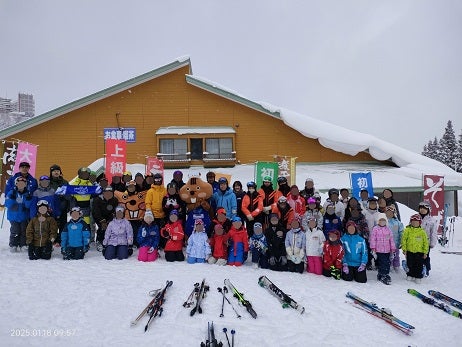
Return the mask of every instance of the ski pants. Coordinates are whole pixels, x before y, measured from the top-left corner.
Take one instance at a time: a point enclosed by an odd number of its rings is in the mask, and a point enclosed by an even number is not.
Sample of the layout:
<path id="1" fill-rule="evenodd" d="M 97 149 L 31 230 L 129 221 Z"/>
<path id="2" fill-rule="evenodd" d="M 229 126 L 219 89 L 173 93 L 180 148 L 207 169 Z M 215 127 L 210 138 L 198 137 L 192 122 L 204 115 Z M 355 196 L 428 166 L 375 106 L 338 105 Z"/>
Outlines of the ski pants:
<path id="1" fill-rule="evenodd" d="M 184 255 L 182 250 L 178 251 L 165 251 L 165 257 L 166 261 L 170 262 L 177 261 L 184 261 L 185 259 Z"/>
<path id="2" fill-rule="evenodd" d="M 423 253 L 417 252 L 419 253 L 414 253 L 407 251 L 406 254 L 406 259 L 409 270 L 410 271 L 406 274 L 411 277 L 417 278 L 421 278 L 423 277 L 422 273 L 424 264 Z"/>
<path id="3" fill-rule="evenodd" d="M 154 249 L 154 251 L 150 253 L 148 252 L 150 248 L 151 247 L 145 246 L 143 246 L 139 248 L 138 255 L 138 260 L 141 261 L 146 262 L 150 262 L 155 261 L 158 257 L 158 253 L 157 249 Z"/>
<path id="4" fill-rule="evenodd" d="M 47 245 L 40 247 L 29 245 L 28 250 L 29 259 L 32 260 L 43 259 L 48 260 L 51 258 L 52 250 L 52 246 L 51 242 L 48 242 Z"/>
<path id="5" fill-rule="evenodd" d="M 307 256 L 307 272 L 309 273 L 313 273 L 318 275 L 322 275 L 323 271 L 322 270 L 322 257 L 318 256 Z"/>
<path id="6" fill-rule="evenodd" d="M 377 265 L 378 275 L 381 276 L 388 275 L 390 270 L 390 253 L 376 253 L 377 255 Z"/>
<path id="7" fill-rule="evenodd" d="M 83 246 L 81 247 L 67 247 L 63 255 L 63 259 L 66 260 L 74 260 L 83 259 L 84 257 L 85 251 L 84 253 L 84 248 Z"/>
<path id="8" fill-rule="evenodd" d="M 10 234 L 9 245 L 10 247 L 14 247 L 18 246 L 21 247 L 26 246 L 26 229 L 28 224 L 28 220 L 20 222 L 10 221 Z"/>
<path id="9" fill-rule="evenodd" d="M 104 254 L 106 260 L 118 259 L 119 260 L 127 259 L 128 257 L 128 246 L 126 245 L 121 245 L 113 246 L 115 245 L 110 245 L 106 247 Z"/>
<path id="10" fill-rule="evenodd" d="M 304 264 L 305 263 L 301 262 L 298 264 L 296 264 L 290 260 L 288 260 L 287 263 L 288 271 L 290 272 L 294 272 L 303 273 L 304 269 Z"/>
<path id="11" fill-rule="evenodd" d="M 427 273 L 428 275 L 428 273 L 431 269 L 430 258 L 430 250 L 431 250 L 429 247 L 427 258 L 425 259 L 424 260 L 423 264 L 425 265 Z"/>
<path id="12" fill-rule="evenodd" d="M 260 268 L 265 269 L 267 269 L 269 266 L 268 261 L 268 257 L 257 250 L 253 250 L 251 251 L 252 259 L 252 263 L 256 263 L 259 264 Z"/>
<path id="13" fill-rule="evenodd" d="M 192 257 L 188 256 L 187 261 L 188 264 L 203 263 L 205 263 L 205 259 L 204 258 L 200 258 Z"/>
<path id="14" fill-rule="evenodd" d="M 364 271 L 359 272 L 358 269 L 359 266 L 348 266 L 349 270 L 349 273 L 347 274 L 342 271 L 342 279 L 346 281 L 352 281 L 354 280 L 359 283 L 365 283 L 367 282 L 367 278 L 366 269 L 362 270 Z"/>

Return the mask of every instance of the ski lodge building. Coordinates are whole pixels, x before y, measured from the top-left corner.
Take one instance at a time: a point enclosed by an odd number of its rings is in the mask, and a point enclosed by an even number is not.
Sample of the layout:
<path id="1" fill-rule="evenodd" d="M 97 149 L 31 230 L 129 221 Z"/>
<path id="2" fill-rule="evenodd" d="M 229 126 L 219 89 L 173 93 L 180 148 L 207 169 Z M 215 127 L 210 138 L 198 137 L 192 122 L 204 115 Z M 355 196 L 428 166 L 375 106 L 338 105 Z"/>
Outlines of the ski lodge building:
<path id="1" fill-rule="evenodd" d="M 462 175 L 440 163 L 366 134 L 362 134 L 300 114 L 253 101 L 206 80 L 193 75 L 190 58 L 186 57 L 22 122 L 0 131 L 0 139 L 5 140 L 21 140 L 38 145 L 36 176 L 48 174 L 50 165 L 55 163 L 61 166 L 67 179 L 74 177 L 79 167 L 86 166 L 105 156 L 105 138 L 115 135 L 127 139 L 127 163 L 143 163 L 147 155 L 162 158 L 167 169 L 186 168 L 200 166 L 207 168 L 224 168 L 242 164 L 251 164 L 257 161 L 272 161 L 275 155 L 295 157 L 297 165 L 311 165 L 327 169 L 332 164 L 346 172 L 373 171 L 374 177 L 389 171 L 389 176 L 374 183 L 375 190 L 379 193 L 385 188 L 392 188 L 396 199 L 412 207 L 421 199 L 423 174 L 441 174 L 445 176 L 446 198 L 457 207 L 457 195 L 453 192 L 462 189 Z M 392 175 L 403 175 L 410 178 L 405 187 L 396 185 Z M 303 187 L 305 177 L 300 177 L 298 185 Z M 317 189 L 326 190 L 333 187 L 323 187 L 316 183 Z M 341 142 L 336 139 L 347 139 L 352 142 Z M 315 182 L 321 181 L 313 174 Z M 349 186 L 346 182 L 338 187 Z"/>

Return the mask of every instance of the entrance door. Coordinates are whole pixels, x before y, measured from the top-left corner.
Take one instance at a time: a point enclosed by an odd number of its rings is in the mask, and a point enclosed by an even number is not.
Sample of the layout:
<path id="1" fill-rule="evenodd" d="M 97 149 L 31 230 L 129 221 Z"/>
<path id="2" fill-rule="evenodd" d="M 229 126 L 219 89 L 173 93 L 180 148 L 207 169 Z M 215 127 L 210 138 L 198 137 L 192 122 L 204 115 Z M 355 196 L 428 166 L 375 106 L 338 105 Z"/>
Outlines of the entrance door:
<path id="1" fill-rule="evenodd" d="M 202 160 L 203 158 L 203 139 L 201 138 L 192 138 L 194 139 L 190 139 L 190 146 L 191 156 L 191 160 Z"/>

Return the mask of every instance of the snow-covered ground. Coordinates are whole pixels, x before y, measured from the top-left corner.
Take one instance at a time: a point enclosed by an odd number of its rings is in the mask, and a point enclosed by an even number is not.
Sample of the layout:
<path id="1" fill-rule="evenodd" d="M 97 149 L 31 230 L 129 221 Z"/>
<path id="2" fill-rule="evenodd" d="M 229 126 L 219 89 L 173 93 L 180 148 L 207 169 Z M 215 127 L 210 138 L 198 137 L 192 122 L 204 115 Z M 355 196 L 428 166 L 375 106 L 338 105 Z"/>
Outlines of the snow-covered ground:
<path id="1" fill-rule="evenodd" d="M 222 329 L 235 330 L 235 346 L 461 346 L 462 333 L 460 320 L 420 301 L 406 292 L 409 287 L 424 293 L 433 288 L 462 301 L 462 256 L 441 254 L 439 245 L 431 252 L 432 268 L 430 276 L 419 285 L 406 281 L 404 272 L 390 274 L 394 283 L 388 286 L 376 281 L 376 272 L 369 271 L 367 284 L 352 283 L 310 274 L 281 273 L 252 268 L 249 262 L 239 268 L 227 266 L 223 267 L 205 264 L 168 263 L 163 259 L 150 263 L 138 262 L 135 255 L 124 261 L 106 261 L 98 251 L 91 249 L 83 261 L 63 261 L 58 248 L 50 261 L 29 261 L 26 253 L 10 253 L 8 245 L 9 225 L 5 218 L 0 232 L 0 346 L 199 346 L 207 337 L 207 322 L 214 322 L 217 338 L 227 345 Z M 411 336 L 406 335 L 377 318 L 355 308 L 344 295 L 349 291 L 384 308 L 389 307 L 397 317 L 415 326 L 415 333 Z M 225 306 L 225 317 L 219 318 L 222 298 L 217 289 L 228 277 L 252 304 L 258 315 L 258 319 L 252 319 L 243 307 L 238 307 L 243 318 L 237 320 L 230 306 Z M 138 326 L 130 327 L 130 323 L 151 299 L 148 291 L 165 286 L 166 280 L 173 280 L 173 285 L 167 292 L 163 315 L 155 319 L 149 330 L 144 334 L 145 318 Z M 277 300 L 256 283 L 261 275 L 267 275 L 272 281 L 307 309 L 303 316 L 291 309 L 283 309 Z M 205 277 L 210 289 L 203 303 L 203 313 L 190 318 L 189 311 L 182 306 L 196 282 L 200 282 Z M 462 250 L 462 217 L 457 217 L 455 225 L 454 239 L 450 241 L 451 248 Z M 400 204 L 400 210 L 405 222 L 413 211 Z M 236 174 L 235 178 L 246 182 L 246 178 Z"/>

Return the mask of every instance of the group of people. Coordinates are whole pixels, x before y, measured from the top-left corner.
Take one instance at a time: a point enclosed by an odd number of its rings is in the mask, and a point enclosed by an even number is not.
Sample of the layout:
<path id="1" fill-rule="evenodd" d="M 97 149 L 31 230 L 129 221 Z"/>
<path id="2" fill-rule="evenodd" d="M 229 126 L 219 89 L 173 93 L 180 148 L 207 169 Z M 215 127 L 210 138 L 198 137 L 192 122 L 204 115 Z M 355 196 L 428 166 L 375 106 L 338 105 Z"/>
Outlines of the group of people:
<path id="1" fill-rule="evenodd" d="M 165 186 L 163 177 L 160 173 L 144 175 L 138 172 L 133 180 L 130 172 L 114 177 L 110 183 L 104 175 L 98 177 L 88 168 L 80 168 L 75 179 L 69 182 L 64 179 L 61 168 L 55 164 L 51 166 L 49 176 L 40 176 L 38 181 L 29 174 L 30 163 L 21 162 L 17 173 L 10 177 L 5 188 L 7 217 L 11 224 L 10 249 L 15 252 L 27 249 L 30 259 L 50 259 L 53 246 L 60 246 L 63 259 L 83 259 L 93 241 L 106 259 L 127 259 L 137 247 L 139 261 L 155 261 L 162 250 L 165 260 L 240 266 L 250 257 L 254 267 L 268 268 L 276 271 L 307 272 L 350 281 L 367 282 L 367 270 L 377 269 L 377 279 L 386 284 L 391 284 L 390 269 L 400 271 L 400 248 L 406 257 L 408 268 L 407 279 L 418 282 L 431 271 L 429 252 L 437 243 L 437 226 L 427 202 L 419 203 L 419 213 L 413 215 L 406 228 L 401 221 L 398 206 L 390 189 L 385 189 L 379 198 L 371 197 L 366 190 L 361 191 L 360 198 L 351 197 L 348 189 L 330 189 L 326 200 L 323 204 L 311 178 L 306 179 L 303 190 L 296 185 L 289 185 L 285 177 L 278 177 L 278 187 L 273 187 L 271 177 L 264 177 L 260 188 L 252 180 L 246 184 L 247 192 L 240 181 L 235 181 L 231 187 L 225 177 L 217 179 L 212 171 L 205 175 L 214 192 L 207 202 L 209 209 L 204 217 L 187 220 L 187 204 L 180 198 L 179 191 L 184 184 L 182 171 L 174 171 L 172 180 Z M 129 214 L 122 199 L 132 196 L 141 199 L 145 207 L 143 216 Z M 187 233 L 187 223 L 191 223 L 191 231 Z M 82 194 L 82 186 L 87 188 Z"/>

